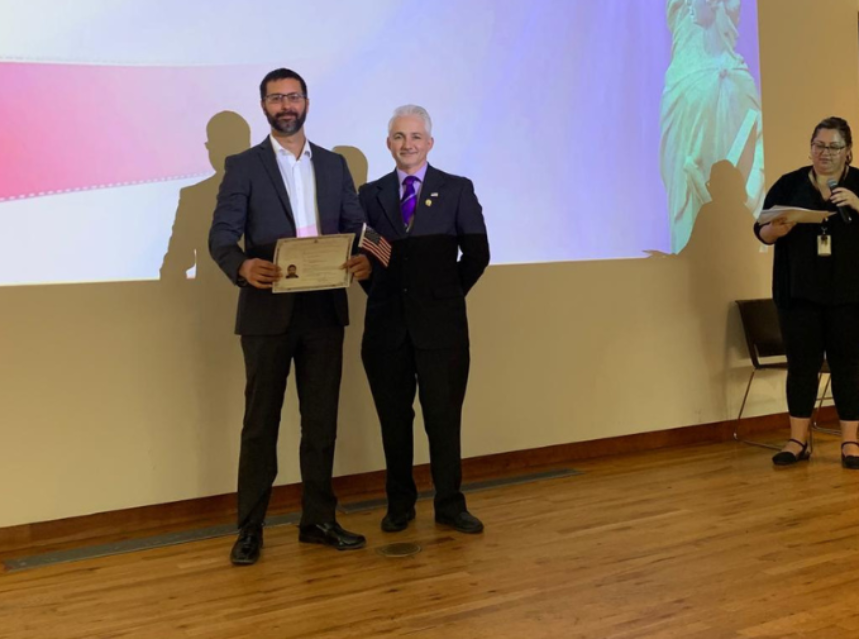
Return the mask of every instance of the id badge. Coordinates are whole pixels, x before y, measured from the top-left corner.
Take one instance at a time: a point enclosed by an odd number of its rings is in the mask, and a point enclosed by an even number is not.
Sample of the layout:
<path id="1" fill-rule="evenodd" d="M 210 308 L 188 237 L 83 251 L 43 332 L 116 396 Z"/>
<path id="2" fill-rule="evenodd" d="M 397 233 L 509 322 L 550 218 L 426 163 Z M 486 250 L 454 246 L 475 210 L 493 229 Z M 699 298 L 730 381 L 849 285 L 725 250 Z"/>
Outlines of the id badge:
<path id="1" fill-rule="evenodd" d="M 818 256 L 825 257 L 831 256 L 832 254 L 831 236 L 826 234 L 822 234 L 817 236 L 817 252 Z"/>

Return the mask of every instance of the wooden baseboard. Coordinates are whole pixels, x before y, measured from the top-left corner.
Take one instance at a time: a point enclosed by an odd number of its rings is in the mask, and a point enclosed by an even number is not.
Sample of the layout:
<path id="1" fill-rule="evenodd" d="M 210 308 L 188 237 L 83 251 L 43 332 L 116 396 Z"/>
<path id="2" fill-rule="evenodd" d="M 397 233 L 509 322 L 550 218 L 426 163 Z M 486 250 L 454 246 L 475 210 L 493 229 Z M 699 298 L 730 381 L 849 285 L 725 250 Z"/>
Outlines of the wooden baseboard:
<path id="1" fill-rule="evenodd" d="M 0 557 L 53 551 L 77 546 L 98 544 L 232 522 L 235 518 L 235 494 L 227 494 L 50 521 L 0 528 Z M 679 446 L 724 442 L 732 439 L 736 421 L 722 422 L 581 442 L 482 456 L 463 460 L 463 475 L 466 482 L 507 476 L 538 468 L 544 468 L 591 459 Z M 376 471 L 335 478 L 333 486 L 341 502 L 355 501 L 384 496 L 384 471 Z M 293 484 L 274 488 L 269 511 L 272 515 L 298 511 L 300 507 L 301 484 Z M 743 419 L 740 424 L 741 432 L 748 435 L 787 427 L 787 414 L 776 414 Z M 429 464 L 415 467 L 415 480 L 420 491 L 432 488 Z M 838 421 L 833 407 L 824 407 L 819 418 L 821 422 Z"/>

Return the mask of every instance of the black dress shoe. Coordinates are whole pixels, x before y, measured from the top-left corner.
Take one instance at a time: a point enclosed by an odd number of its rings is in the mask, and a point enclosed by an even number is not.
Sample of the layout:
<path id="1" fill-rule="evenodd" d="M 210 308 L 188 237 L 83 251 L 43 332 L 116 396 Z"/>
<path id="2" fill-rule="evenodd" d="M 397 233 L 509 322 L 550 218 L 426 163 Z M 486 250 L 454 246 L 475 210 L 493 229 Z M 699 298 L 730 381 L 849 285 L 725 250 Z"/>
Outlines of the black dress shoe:
<path id="1" fill-rule="evenodd" d="M 232 548 L 230 556 L 231 563 L 238 566 L 255 564 L 259 558 L 261 549 L 263 545 L 263 535 L 261 526 L 250 526 L 240 530 L 239 536 Z"/>
<path id="2" fill-rule="evenodd" d="M 339 550 L 351 550 L 363 548 L 366 544 L 365 536 L 344 530 L 337 522 L 331 522 L 329 523 L 305 526 L 299 526 L 299 541 L 306 543 L 314 543 L 321 544 L 333 547 Z"/>
<path id="3" fill-rule="evenodd" d="M 787 451 L 782 451 L 773 456 L 772 461 L 775 466 L 787 466 L 795 464 L 801 461 L 805 461 L 810 459 L 811 453 L 808 446 L 808 442 L 802 442 L 792 438 L 788 441 L 798 444 L 802 447 L 798 454 Z M 859 462 L 859 458 L 857 458 L 857 462 Z"/>
<path id="4" fill-rule="evenodd" d="M 470 534 L 477 534 L 482 532 L 484 528 L 483 523 L 478 519 L 467 511 L 463 511 L 452 517 L 436 515 L 435 520 L 437 523 L 451 527 L 460 532 Z"/>
<path id="5" fill-rule="evenodd" d="M 844 455 L 843 450 L 844 446 L 853 444 L 854 445 L 859 445 L 859 442 L 855 441 L 849 441 L 841 443 L 842 453 L 841 458 L 842 466 L 847 469 L 859 469 L 859 456 L 851 455 Z"/>
<path id="6" fill-rule="evenodd" d="M 416 515 L 415 509 L 411 508 L 408 513 L 402 514 L 397 514 L 389 512 L 386 514 L 381 523 L 381 529 L 386 532 L 399 532 L 405 530 L 408 526 L 409 522 L 415 519 Z"/>

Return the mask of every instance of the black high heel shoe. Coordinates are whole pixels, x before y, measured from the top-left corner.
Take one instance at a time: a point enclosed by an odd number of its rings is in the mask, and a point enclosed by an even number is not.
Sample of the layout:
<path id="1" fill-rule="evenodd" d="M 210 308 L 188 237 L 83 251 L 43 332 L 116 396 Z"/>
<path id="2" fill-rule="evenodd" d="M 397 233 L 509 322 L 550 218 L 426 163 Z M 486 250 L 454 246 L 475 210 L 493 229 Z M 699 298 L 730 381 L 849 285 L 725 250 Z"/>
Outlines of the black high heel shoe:
<path id="1" fill-rule="evenodd" d="M 859 456 L 851 455 L 845 455 L 843 451 L 844 447 L 852 444 L 859 445 L 859 442 L 855 441 L 842 442 L 841 447 L 842 451 L 841 458 L 842 468 L 859 470 Z"/>
<path id="2" fill-rule="evenodd" d="M 804 443 L 798 440 L 791 438 L 788 442 L 793 442 L 798 444 L 802 447 L 798 455 L 788 451 L 782 451 L 773 456 L 772 461 L 775 466 L 786 466 L 793 465 L 801 461 L 806 461 L 810 459 L 811 453 L 808 442 Z M 859 457 L 853 457 L 856 461 L 856 468 L 859 469 Z M 842 463 L 844 463 L 844 458 L 842 455 Z"/>

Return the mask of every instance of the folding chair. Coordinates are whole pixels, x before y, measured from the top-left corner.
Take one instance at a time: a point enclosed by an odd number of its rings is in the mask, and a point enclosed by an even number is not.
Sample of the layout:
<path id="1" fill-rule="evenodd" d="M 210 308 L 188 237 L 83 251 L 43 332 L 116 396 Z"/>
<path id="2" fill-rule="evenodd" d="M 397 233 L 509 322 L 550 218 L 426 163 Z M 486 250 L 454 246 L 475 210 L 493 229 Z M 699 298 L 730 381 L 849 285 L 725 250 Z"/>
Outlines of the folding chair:
<path id="1" fill-rule="evenodd" d="M 770 444 L 743 439 L 739 433 L 740 422 L 756 373 L 761 370 L 787 370 L 787 364 L 784 345 L 779 325 L 777 309 L 772 299 L 737 300 L 749 354 L 753 367 L 735 425 L 733 436 L 735 440 L 752 445 L 779 450 L 781 447 Z M 829 433 L 836 432 L 817 427 L 816 416 L 825 399 L 831 399 L 826 396 L 830 381 L 828 377 L 823 393 L 819 398 L 817 410 L 812 418 L 812 429 Z M 829 375 L 828 365 L 825 361 L 819 375 Z M 762 358 L 776 358 L 776 361 L 762 361 Z"/>

